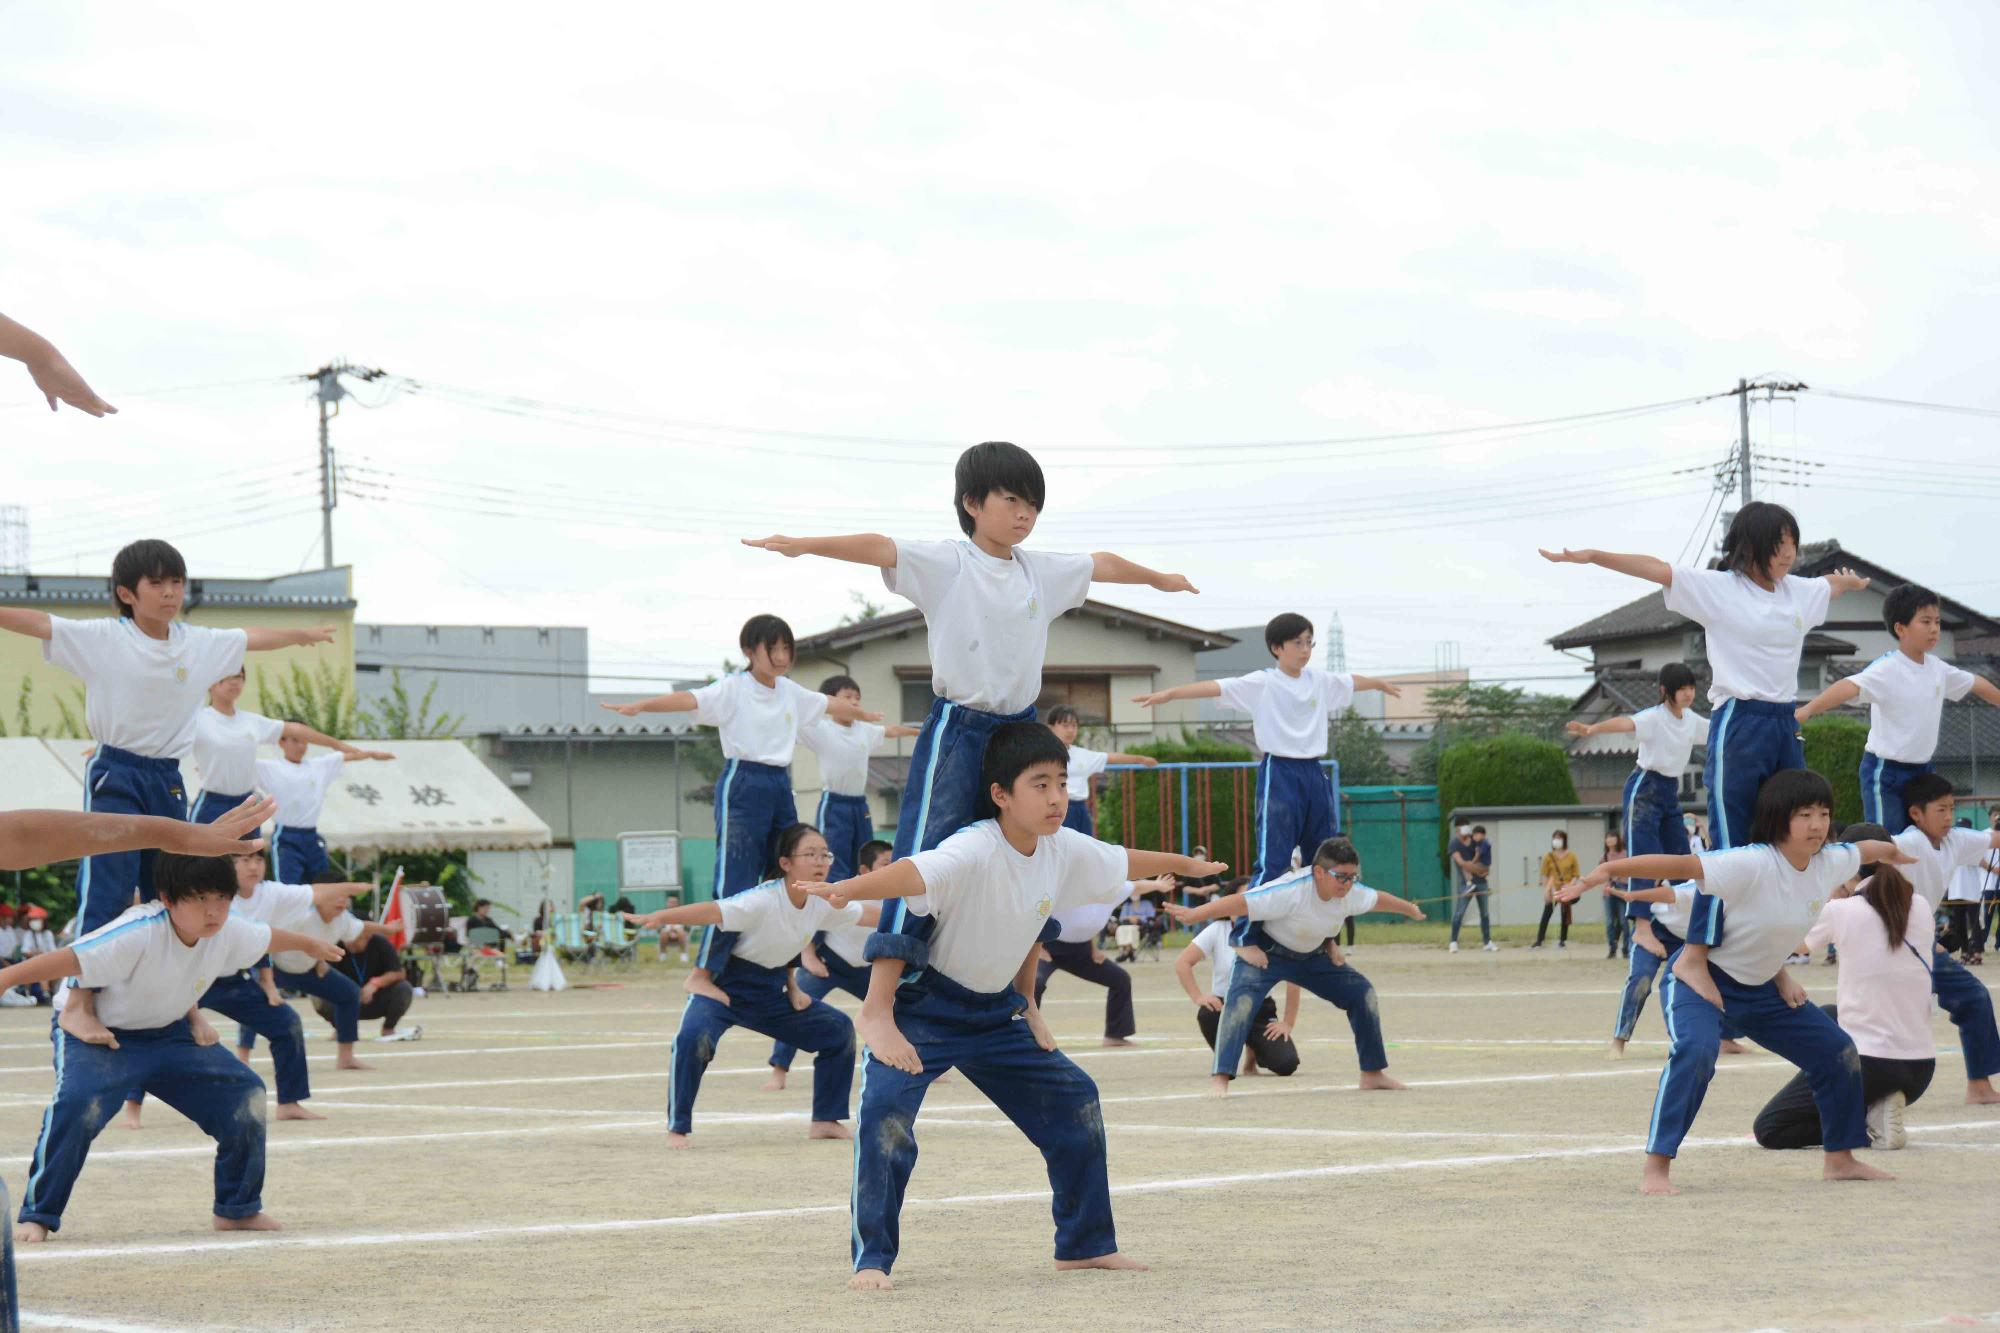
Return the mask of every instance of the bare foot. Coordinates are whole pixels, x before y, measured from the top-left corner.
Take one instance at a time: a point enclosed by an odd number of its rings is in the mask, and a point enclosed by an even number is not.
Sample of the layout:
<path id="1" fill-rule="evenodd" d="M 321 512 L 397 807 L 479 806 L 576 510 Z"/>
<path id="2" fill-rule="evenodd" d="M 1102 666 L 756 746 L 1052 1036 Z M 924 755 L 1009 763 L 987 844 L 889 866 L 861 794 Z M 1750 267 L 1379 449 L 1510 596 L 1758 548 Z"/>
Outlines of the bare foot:
<path id="1" fill-rule="evenodd" d="M 1260 1068 L 1255 1062 L 1254 1057 L 1246 1058 L 1238 1077 L 1254 1077 L 1261 1076 L 1262 1072 Z"/>
<path id="2" fill-rule="evenodd" d="M 1071 1260 L 1055 1260 L 1055 1266 L 1058 1271 L 1073 1271 L 1091 1269 L 1137 1271 L 1148 1271 L 1148 1266 L 1117 1251 L 1107 1255 L 1087 1259 Z"/>
<path id="3" fill-rule="evenodd" d="M 124 1108 L 124 1113 L 119 1123 L 122 1128 L 129 1130 L 136 1131 L 142 1128 L 141 1119 L 142 1103 L 134 1101 L 126 1101 Z"/>
<path id="4" fill-rule="evenodd" d="M 59 1026 L 73 1038 L 92 1044 L 104 1045 L 114 1049 L 118 1049 L 118 1043 L 112 1033 L 97 1017 L 94 1011 L 94 992 L 74 988 L 58 1019 Z"/>
<path id="5" fill-rule="evenodd" d="M 1739 1042 L 1733 1039 L 1723 1039 L 1719 1045 L 1719 1053 L 1723 1055 L 1745 1055 L 1750 1053 L 1748 1049 Z"/>
<path id="6" fill-rule="evenodd" d="M 846 1125 L 840 1122 L 826 1121 L 812 1121 L 809 1127 L 808 1138 L 816 1140 L 849 1140 L 852 1136 Z"/>
<path id="7" fill-rule="evenodd" d="M 1969 1080 L 1964 1105 L 1987 1105 L 2000 1104 L 2000 1090 L 1996 1090 L 1990 1078 Z"/>
<path id="8" fill-rule="evenodd" d="M 771 1066 L 771 1073 L 763 1085 L 761 1090 L 770 1092 L 785 1090 L 788 1070 L 775 1066 Z"/>
<path id="9" fill-rule="evenodd" d="M 691 1139 L 689 1135 L 676 1132 L 670 1130 L 667 1134 L 665 1148 L 672 1150 L 683 1150 L 691 1148 Z"/>
<path id="10" fill-rule="evenodd" d="M 856 1033 L 868 1051 L 876 1060 L 907 1073 L 916 1074 L 923 1072 L 923 1065 L 914 1047 L 897 1028 L 891 1012 L 871 1013 L 865 1003 L 855 1021 Z"/>
<path id="11" fill-rule="evenodd" d="M 1105 1047 L 1130 1047 L 1137 1044 L 1128 1038 L 1108 1036 L 1102 1039 L 1101 1045 Z"/>
<path id="12" fill-rule="evenodd" d="M 375 1067 L 362 1061 L 350 1054 L 344 1057 L 337 1058 L 334 1068 L 339 1070 L 362 1071 L 370 1071 Z"/>
<path id="13" fill-rule="evenodd" d="M 281 1223 L 267 1214 L 260 1212 L 248 1217 L 237 1219 L 224 1218 L 219 1216 L 213 1218 L 213 1228 L 218 1231 L 275 1231 L 283 1229 Z"/>
<path id="14" fill-rule="evenodd" d="M 14 1239 L 17 1244 L 32 1244 L 45 1242 L 50 1234 L 48 1228 L 42 1224 L 33 1222 L 21 1222 L 14 1229 Z"/>
<path id="15" fill-rule="evenodd" d="M 1405 1085 L 1382 1071 L 1363 1071 L 1359 1084 L 1359 1090 L 1407 1090 Z"/>
<path id="16" fill-rule="evenodd" d="M 298 1103 L 279 1103 L 275 1111 L 275 1118 L 279 1120 L 324 1121 L 327 1117 L 306 1108 Z"/>
<path id="17" fill-rule="evenodd" d="M 1218 1074 L 1211 1077 L 1209 1096 L 1219 1098 L 1225 1097 L 1229 1094 L 1231 1079 L 1227 1076 Z"/>
<path id="18" fill-rule="evenodd" d="M 1695 965 L 1685 948 L 1674 958 L 1673 973 L 1675 980 L 1686 986 L 1719 1010 L 1724 1007 L 1719 991 L 1708 971 L 1705 956 L 1699 966 Z"/>
<path id="19" fill-rule="evenodd" d="M 893 1289 L 889 1275 L 881 1270 L 865 1269 L 856 1272 L 849 1280 L 847 1286 L 850 1291 L 888 1291 Z"/>
<path id="20" fill-rule="evenodd" d="M 1679 1189 L 1671 1183 L 1670 1174 L 1672 1159 L 1658 1154 L 1648 1153 L 1642 1175 L 1641 1194 L 1648 1196 L 1674 1196 L 1680 1193 Z"/>
<path id="21" fill-rule="evenodd" d="M 1854 1157 L 1852 1151 L 1826 1152 L 1823 1170 L 1823 1179 L 1829 1181 L 1864 1180 L 1895 1180 L 1895 1175 L 1887 1171 L 1862 1162 Z"/>
<path id="22" fill-rule="evenodd" d="M 1610 1060 L 1621 1060 L 1625 1058 L 1627 1042 L 1623 1039 L 1613 1038 L 1609 1043 L 1607 1054 Z"/>
<path id="23" fill-rule="evenodd" d="M 235 1053 L 240 1061 L 246 1065 L 250 1064 L 253 1053 L 251 1049 L 245 1048 L 237 1048 Z"/>
<path id="24" fill-rule="evenodd" d="M 704 968 L 697 968 L 690 971 L 684 985 L 684 991 L 689 994 L 703 996 L 725 1006 L 730 1006 L 729 995 L 716 984 L 708 970 Z"/>

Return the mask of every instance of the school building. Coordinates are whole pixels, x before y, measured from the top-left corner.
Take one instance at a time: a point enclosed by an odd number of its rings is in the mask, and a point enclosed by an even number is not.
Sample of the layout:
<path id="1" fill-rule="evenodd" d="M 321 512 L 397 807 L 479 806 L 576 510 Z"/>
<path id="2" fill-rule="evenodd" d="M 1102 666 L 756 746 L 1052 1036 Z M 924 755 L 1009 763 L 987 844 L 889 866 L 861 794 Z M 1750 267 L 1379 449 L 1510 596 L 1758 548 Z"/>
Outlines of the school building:
<path id="1" fill-rule="evenodd" d="M 282 674 L 295 663 L 314 673 L 330 663 L 345 688 L 354 685 L 354 599 L 348 566 L 261 579 L 189 577 L 182 617 L 189 624 L 226 628 L 258 626 L 285 629 L 332 625 L 336 634 L 333 643 L 259 653 L 250 659 L 243 707 L 259 710 L 258 673 Z M 44 662 L 41 641 L 16 634 L 0 634 L 0 734 L 81 735 L 84 715 L 82 684 L 73 676 Z M 117 615 L 107 576 L 98 576 L 0 573 L 0 605 L 38 610 L 57 616 L 78 619 Z"/>
<path id="2" fill-rule="evenodd" d="M 1650 707 L 1659 700 L 1655 680 L 1659 667 L 1676 660 L 1688 663 L 1698 680 L 1697 711 L 1706 714 L 1709 671 L 1702 627 L 1664 607 L 1664 590 L 1657 590 L 1550 638 L 1552 648 L 1591 653 L 1592 682 L 1575 703 L 1576 718 L 1589 722 Z M 1827 621 L 1806 636 L 1797 684 L 1801 703 L 1897 647 L 1881 616 L 1886 594 L 1909 579 L 1831 540 L 1803 545 L 1792 573 L 1813 578 L 1847 567 L 1872 580 L 1869 587 L 1834 600 Z M 1945 706 L 1936 763 L 1963 791 L 1983 793 L 2000 789 L 2000 710 L 1969 700 Z M 1581 803 L 1617 803 L 1636 758 L 1636 737 L 1630 733 L 1609 733 L 1570 742 L 1571 767 Z M 1939 590 L 1944 628 L 1936 653 L 1970 671 L 2000 680 L 2000 622 Z M 1683 801 L 1692 806 L 1705 801 L 1702 747 L 1697 747 L 1681 783 Z M 1867 719 L 1865 705 L 1831 714 Z"/>

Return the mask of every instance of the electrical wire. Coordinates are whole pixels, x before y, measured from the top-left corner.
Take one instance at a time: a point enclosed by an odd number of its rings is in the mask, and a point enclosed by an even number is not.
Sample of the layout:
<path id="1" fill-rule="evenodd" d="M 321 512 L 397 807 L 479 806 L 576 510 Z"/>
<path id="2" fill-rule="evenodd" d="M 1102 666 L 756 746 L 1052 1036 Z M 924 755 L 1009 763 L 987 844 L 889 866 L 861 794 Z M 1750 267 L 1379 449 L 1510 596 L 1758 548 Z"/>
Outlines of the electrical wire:
<path id="1" fill-rule="evenodd" d="M 1803 390 L 1824 397 L 1845 401 L 1891 406 L 1986 418 L 2000 419 L 2000 409 L 1858 394 L 1825 389 L 1808 388 Z"/>

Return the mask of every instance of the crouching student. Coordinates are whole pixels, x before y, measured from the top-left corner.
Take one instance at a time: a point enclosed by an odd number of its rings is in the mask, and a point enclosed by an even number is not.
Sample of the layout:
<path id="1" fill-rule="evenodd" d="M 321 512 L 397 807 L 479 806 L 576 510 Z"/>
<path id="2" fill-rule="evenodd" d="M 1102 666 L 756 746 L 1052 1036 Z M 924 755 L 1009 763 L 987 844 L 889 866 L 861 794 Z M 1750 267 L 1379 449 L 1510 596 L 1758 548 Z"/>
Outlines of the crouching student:
<path id="1" fill-rule="evenodd" d="M 806 975 L 796 978 L 800 992 L 817 1001 L 838 989 L 865 1000 L 870 973 L 864 950 L 880 909 L 869 909 L 864 924 L 832 925 L 808 942 L 800 952 L 800 967 Z M 763 1087 L 766 1091 L 783 1091 L 797 1047 L 783 1040 L 777 1040 L 770 1058 L 771 1075 Z M 889 862 L 892 845 L 877 838 L 863 842 L 855 853 L 859 873 L 867 873 Z M 839 851 L 830 849 L 832 873 L 836 880 L 852 877 L 844 872 Z"/>
<path id="2" fill-rule="evenodd" d="M 1162 873 L 1207 875 L 1225 868 L 1173 854 L 1123 849 L 1067 828 L 1066 747 L 1045 726 L 1015 721 L 995 728 L 982 761 L 986 816 L 929 849 L 838 885 L 808 885 L 806 891 L 841 901 L 897 898 L 897 927 L 877 932 L 867 946 L 871 958 L 894 958 L 905 967 L 890 1010 L 867 1036 L 852 1194 L 854 1290 L 887 1290 L 900 1242 L 900 1209 L 918 1153 L 913 1127 L 929 1084 L 955 1066 L 1041 1151 L 1047 1164 L 1056 1227 L 1055 1262 L 1058 1270 L 1144 1268 L 1119 1252 L 1112 1221 L 1103 1126 L 1095 1083 L 1061 1052 L 1032 999 L 1039 941 L 1056 936 L 1063 912 L 1127 896 L 1127 881 Z"/>
<path id="3" fill-rule="evenodd" d="M 656 927 L 667 924 L 719 926 L 736 936 L 729 967 L 716 982 L 725 996 L 720 1003 L 705 994 L 690 994 L 669 1053 L 668 1148 L 690 1147 L 692 1111 L 704 1073 L 724 1033 L 737 1025 L 815 1054 L 811 1139 L 846 1139 L 854 1061 L 854 1027 L 845 1014 L 802 991 L 791 972 L 793 962 L 818 931 L 845 926 L 874 926 L 879 908 L 831 905 L 802 891 L 801 883 L 822 883 L 833 861 L 825 838 L 812 825 L 796 823 L 779 833 L 776 859 L 782 877 L 720 900 L 626 916 L 635 926 Z"/>
<path id="4" fill-rule="evenodd" d="M 1357 1048 L 1363 1090 L 1400 1090 L 1405 1086 L 1388 1075 L 1375 990 L 1363 975 L 1337 958 L 1337 937 L 1345 920 L 1372 911 L 1393 911 L 1421 920 L 1421 907 L 1359 883 L 1359 854 L 1348 839 L 1336 836 L 1320 842 L 1311 864 L 1258 889 L 1213 900 L 1196 908 L 1167 907 L 1176 920 L 1190 925 L 1244 916 L 1261 926 L 1269 945 L 1239 945 L 1216 1035 L 1212 1087 L 1215 1096 L 1226 1095 L 1257 1015 L 1274 985 L 1290 981 L 1346 1012 Z"/>
<path id="5" fill-rule="evenodd" d="M 1195 1004 L 1198 1028 L 1211 1050 L 1215 1050 L 1218 1026 L 1236 960 L 1236 951 L 1229 941 L 1230 922 L 1217 920 L 1202 928 L 1175 961 L 1176 977 Z M 1296 1073 L 1300 1058 L 1292 1037 L 1300 1005 L 1300 989 L 1296 983 L 1286 983 L 1285 1012 L 1280 1020 L 1275 999 L 1267 995 L 1253 1017 L 1246 1040 L 1241 1073 L 1252 1077 L 1264 1070 L 1282 1077 Z M 1194 969 L 1204 956 L 1210 963 L 1210 984 L 1206 992 L 1199 987 Z"/>
<path id="6" fill-rule="evenodd" d="M 201 1127 L 216 1143 L 214 1226 L 216 1230 L 275 1230 L 279 1224 L 260 1209 L 265 1150 L 264 1086 L 257 1076 L 217 1044 L 217 1035 L 193 1007 L 214 978 L 251 966 L 270 948 L 301 949 L 324 961 L 338 955 L 335 946 L 231 915 L 236 874 L 226 858 L 159 854 L 153 870 L 158 901 L 136 906 L 67 947 L 0 971 L 0 986 L 76 977 L 57 997 L 59 1009 L 82 986 L 97 990 L 97 1016 L 109 1030 L 107 1043 L 84 1042 L 58 1024 L 52 1031 L 57 1090 L 44 1118 L 15 1234 L 17 1242 L 40 1242 L 60 1227 L 65 1206 L 92 1142 L 116 1112 L 126 1089 L 137 1087 L 159 1097 Z"/>
<path id="7" fill-rule="evenodd" d="M 1785 970 L 1785 961 L 1817 918 L 1825 901 L 1865 863 L 1907 864 L 1914 859 L 1888 841 L 1827 845 L 1833 793 L 1823 776 L 1809 770 L 1787 769 L 1772 775 L 1759 791 L 1748 844 L 1726 851 L 1687 856 L 1651 855 L 1604 862 L 1563 891 L 1572 898 L 1615 877 L 1699 881 L 1702 894 L 1725 905 L 1728 929 L 1710 949 L 1699 976 L 1691 980 L 1680 966 L 1671 967 L 1661 995 L 1671 1043 L 1653 1108 L 1641 1188 L 1646 1195 L 1678 1194 L 1669 1177 L 1674 1158 L 1701 1105 L 1716 1062 L 1722 1021 L 1732 1019 L 1762 1046 L 1799 1067 L 1808 1077 L 1824 1134 L 1824 1179 L 1889 1180 L 1890 1174 L 1854 1159 L 1854 1149 L 1868 1147 L 1861 1064 L 1854 1042 L 1806 997 L 1805 991 Z M 1672 894 L 1671 888 L 1654 888 L 1645 894 Z"/>
<path id="8" fill-rule="evenodd" d="M 393 936 L 396 927 L 357 918 L 348 909 L 352 895 L 370 890 L 370 884 L 334 882 L 316 884 L 305 896 L 297 892 L 305 886 L 261 882 L 253 895 L 239 898 L 232 910 L 286 930 L 358 951 L 372 935 Z M 303 996 L 329 1004 L 336 1046 L 334 1067 L 338 1070 L 365 1071 L 373 1069 L 355 1055 L 362 1003 L 359 985 L 346 973 L 333 969 L 316 955 L 282 949 L 271 956 L 269 974 L 259 982 L 287 994 Z M 255 1029 L 247 1025 L 239 1031 L 239 1056 L 247 1062 L 255 1040 Z M 262 868 L 262 857 L 252 852 L 245 876 Z"/>

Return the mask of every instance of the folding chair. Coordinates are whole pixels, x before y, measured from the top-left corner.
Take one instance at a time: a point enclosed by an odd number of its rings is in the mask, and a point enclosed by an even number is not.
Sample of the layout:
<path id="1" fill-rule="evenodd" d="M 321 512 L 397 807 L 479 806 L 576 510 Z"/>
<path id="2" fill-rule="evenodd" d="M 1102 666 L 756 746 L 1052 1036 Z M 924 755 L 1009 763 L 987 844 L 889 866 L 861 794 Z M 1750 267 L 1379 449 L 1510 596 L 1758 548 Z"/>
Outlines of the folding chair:
<path id="1" fill-rule="evenodd" d="M 465 943 L 461 953 L 461 976 L 454 988 L 463 992 L 477 991 L 481 985 L 480 964 L 488 959 L 497 963 L 499 970 L 498 981 L 486 987 L 492 991 L 504 991 L 508 989 L 507 974 L 509 960 L 502 944 L 504 936 L 497 927 L 481 927 L 467 930 Z"/>
<path id="2" fill-rule="evenodd" d="M 627 968 L 636 963 L 638 940 L 634 931 L 618 912 L 608 912 L 600 918 L 600 931 L 597 942 L 600 953 L 611 962 Z"/>
<path id="3" fill-rule="evenodd" d="M 596 965 L 598 952 L 594 935 L 586 930 L 581 914 L 571 913 L 557 916 L 553 933 L 555 951 L 560 961 L 589 967 Z"/>

